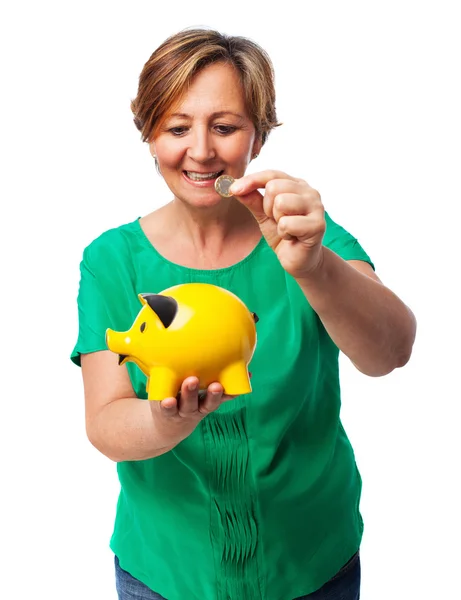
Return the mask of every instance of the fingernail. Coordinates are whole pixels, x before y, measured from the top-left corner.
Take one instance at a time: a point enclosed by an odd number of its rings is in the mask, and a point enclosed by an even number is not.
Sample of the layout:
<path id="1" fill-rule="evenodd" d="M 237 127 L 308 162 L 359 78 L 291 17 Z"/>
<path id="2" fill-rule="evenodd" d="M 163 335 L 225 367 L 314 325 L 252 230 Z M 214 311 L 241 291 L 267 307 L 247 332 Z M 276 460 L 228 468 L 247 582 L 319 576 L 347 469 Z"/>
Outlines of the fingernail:
<path id="1" fill-rule="evenodd" d="M 190 383 L 188 387 L 189 391 L 196 391 L 198 387 L 196 383 Z"/>

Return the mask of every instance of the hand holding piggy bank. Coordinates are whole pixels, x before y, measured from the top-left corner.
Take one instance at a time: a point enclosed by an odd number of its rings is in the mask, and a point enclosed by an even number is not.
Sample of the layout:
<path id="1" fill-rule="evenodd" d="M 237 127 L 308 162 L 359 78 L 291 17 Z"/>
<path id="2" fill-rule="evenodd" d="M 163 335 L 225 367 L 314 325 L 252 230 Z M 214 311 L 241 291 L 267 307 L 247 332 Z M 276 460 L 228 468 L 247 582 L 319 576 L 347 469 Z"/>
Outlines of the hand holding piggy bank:
<path id="1" fill-rule="evenodd" d="M 138 294 L 142 306 L 130 330 L 123 332 L 118 332 L 108 329 L 106 333 L 106 342 L 109 350 L 120 355 L 119 365 L 132 360 L 147 377 L 147 387 L 148 399 L 160 401 L 168 397 L 176 396 L 184 379 L 191 376 L 198 377 L 200 389 L 206 389 L 212 382 L 220 382 L 226 395 L 239 395 L 251 392 L 248 366 L 256 346 L 256 323 L 258 319 L 237 296 L 227 290 L 211 284 L 193 283 L 174 286 L 156 294 Z"/>

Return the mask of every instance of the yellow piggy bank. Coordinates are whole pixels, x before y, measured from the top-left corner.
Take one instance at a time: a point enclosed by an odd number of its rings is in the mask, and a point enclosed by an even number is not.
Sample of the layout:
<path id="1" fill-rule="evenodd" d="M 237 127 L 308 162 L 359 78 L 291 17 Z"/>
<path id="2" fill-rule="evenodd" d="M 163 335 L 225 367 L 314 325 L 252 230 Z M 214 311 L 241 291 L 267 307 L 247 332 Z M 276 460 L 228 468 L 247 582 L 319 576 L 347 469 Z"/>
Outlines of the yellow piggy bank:
<path id="1" fill-rule="evenodd" d="M 143 306 L 129 331 L 119 332 L 108 329 L 106 333 L 106 342 L 110 351 L 119 354 L 119 365 L 132 360 L 147 377 L 147 399 L 160 401 L 167 397 L 176 396 L 184 379 L 190 376 L 197 376 L 200 389 L 206 389 L 209 384 L 215 381 L 221 383 L 226 394 L 237 395 L 248 393 L 252 391 L 248 371 L 248 365 L 254 353 L 257 338 L 255 323 L 259 320 L 236 295 L 215 285 L 199 283 L 191 283 L 171 287 L 158 294 L 139 294 L 138 298 Z"/>

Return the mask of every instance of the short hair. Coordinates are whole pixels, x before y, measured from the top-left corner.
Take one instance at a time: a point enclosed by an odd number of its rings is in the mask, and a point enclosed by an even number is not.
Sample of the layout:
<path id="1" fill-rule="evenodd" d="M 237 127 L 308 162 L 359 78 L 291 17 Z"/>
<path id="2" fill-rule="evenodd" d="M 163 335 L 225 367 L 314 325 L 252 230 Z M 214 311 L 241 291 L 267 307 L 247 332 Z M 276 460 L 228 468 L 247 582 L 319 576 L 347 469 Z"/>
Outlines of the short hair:
<path id="1" fill-rule="evenodd" d="M 272 63 L 267 53 L 257 44 L 248 38 L 225 35 L 210 29 L 186 29 L 166 39 L 153 53 L 143 68 L 140 75 L 137 95 L 131 104 L 135 124 L 139 131 L 144 142 L 151 140 L 169 111 L 179 102 L 188 89 L 194 76 L 207 66 L 214 63 L 223 62 L 231 64 L 235 67 L 241 82 L 248 114 L 264 144 L 270 131 L 278 125 L 275 106 L 274 72 Z"/>

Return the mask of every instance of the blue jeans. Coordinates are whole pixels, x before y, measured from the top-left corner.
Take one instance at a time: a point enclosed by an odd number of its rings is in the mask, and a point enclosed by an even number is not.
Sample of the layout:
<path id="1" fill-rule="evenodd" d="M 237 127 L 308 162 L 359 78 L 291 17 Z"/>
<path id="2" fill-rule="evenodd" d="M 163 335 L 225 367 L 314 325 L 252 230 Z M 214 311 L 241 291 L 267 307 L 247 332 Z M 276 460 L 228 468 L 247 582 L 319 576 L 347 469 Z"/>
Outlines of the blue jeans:
<path id="1" fill-rule="evenodd" d="M 313 593 L 294 600 L 360 600 L 360 594 L 361 569 L 359 553 L 357 553 L 335 576 L 320 589 Z M 115 557 L 116 581 L 116 586 L 119 600 L 167 600 L 151 590 L 138 580 L 134 578 L 120 567 L 117 557 Z"/>

